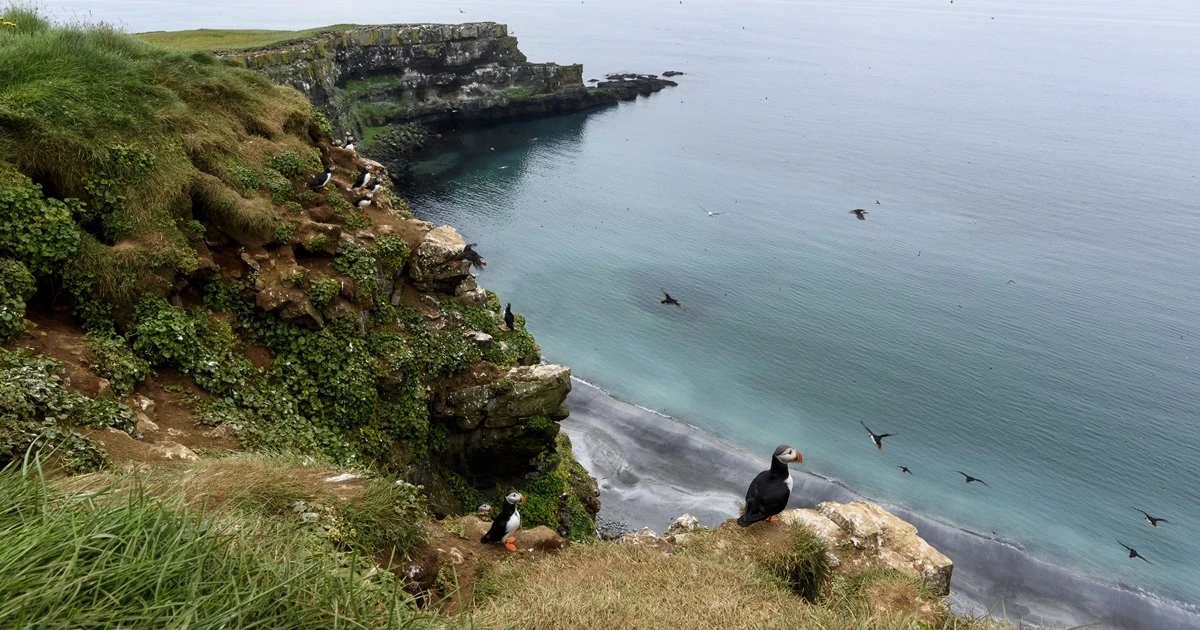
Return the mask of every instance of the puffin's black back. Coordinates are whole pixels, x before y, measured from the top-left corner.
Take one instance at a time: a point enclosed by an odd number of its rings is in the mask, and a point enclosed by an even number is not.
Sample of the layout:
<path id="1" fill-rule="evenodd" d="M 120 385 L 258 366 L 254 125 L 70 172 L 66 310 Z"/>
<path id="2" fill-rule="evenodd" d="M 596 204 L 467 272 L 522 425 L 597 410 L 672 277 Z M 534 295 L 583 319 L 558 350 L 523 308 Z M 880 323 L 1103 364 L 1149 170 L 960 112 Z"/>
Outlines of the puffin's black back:
<path id="1" fill-rule="evenodd" d="M 740 526 L 745 527 L 778 514 L 786 508 L 790 495 L 790 490 L 785 481 L 789 474 L 786 464 L 773 455 L 770 469 L 759 473 L 749 486 L 746 497 L 746 502 L 744 511 L 737 521 Z"/>
<path id="2" fill-rule="evenodd" d="M 516 509 L 516 505 L 504 499 L 501 512 L 493 519 L 492 524 L 488 531 L 481 538 L 480 543 L 491 543 L 500 542 L 505 535 L 506 524 Z"/>

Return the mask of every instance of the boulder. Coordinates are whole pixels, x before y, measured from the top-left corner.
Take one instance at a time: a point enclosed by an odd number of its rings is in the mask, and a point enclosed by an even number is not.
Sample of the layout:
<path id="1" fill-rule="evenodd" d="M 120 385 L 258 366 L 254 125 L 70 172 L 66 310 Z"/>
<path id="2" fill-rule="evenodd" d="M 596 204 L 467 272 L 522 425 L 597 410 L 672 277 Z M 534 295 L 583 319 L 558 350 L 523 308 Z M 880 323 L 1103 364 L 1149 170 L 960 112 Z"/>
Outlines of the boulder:
<path id="1" fill-rule="evenodd" d="M 427 232 L 413 255 L 408 270 L 409 275 L 417 289 L 421 291 L 434 291 L 452 294 L 461 282 L 470 275 L 468 262 L 458 258 L 465 249 L 466 242 L 454 229 L 448 226 L 441 226 Z"/>
<path id="2" fill-rule="evenodd" d="M 524 418 L 540 415 L 553 416 L 560 408 L 571 389 L 570 368 L 561 365 L 544 364 L 532 366 L 519 366 L 512 368 L 505 377 L 513 382 L 513 387 L 507 392 L 500 395 L 489 404 L 485 426 L 489 428 L 512 426 Z"/>
<path id="3" fill-rule="evenodd" d="M 841 531 L 846 541 L 876 563 L 919 578 L 925 582 L 935 594 L 944 596 L 949 594 L 953 562 L 918 536 L 915 527 L 877 505 L 869 502 L 854 502 L 846 504 L 823 502 L 818 507 L 819 513 L 837 526 Z"/>

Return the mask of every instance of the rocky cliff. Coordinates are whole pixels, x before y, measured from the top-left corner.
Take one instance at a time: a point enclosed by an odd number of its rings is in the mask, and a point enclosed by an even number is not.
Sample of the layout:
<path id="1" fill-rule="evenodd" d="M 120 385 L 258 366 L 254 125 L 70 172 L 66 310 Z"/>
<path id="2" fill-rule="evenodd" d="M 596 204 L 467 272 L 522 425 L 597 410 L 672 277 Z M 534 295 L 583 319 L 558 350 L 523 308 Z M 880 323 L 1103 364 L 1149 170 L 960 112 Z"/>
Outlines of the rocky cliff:
<path id="1" fill-rule="evenodd" d="M 462 124 L 565 113 L 613 103 L 657 91 L 676 83 L 653 76 L 615 75 L 591 88 L 584 85 L 581 64 L 529 63 L 505 25 L 485 22 L 454 25 L 428 24 L 373 26 L 332 30 L 304 39 L 255 50 L 221 53 L 226 57 L 306 95 L 320 108 L 325 110 L 338 129 L 349 129 L 368 141 L 388 126 L 409 123 L 456 126 Z"/>

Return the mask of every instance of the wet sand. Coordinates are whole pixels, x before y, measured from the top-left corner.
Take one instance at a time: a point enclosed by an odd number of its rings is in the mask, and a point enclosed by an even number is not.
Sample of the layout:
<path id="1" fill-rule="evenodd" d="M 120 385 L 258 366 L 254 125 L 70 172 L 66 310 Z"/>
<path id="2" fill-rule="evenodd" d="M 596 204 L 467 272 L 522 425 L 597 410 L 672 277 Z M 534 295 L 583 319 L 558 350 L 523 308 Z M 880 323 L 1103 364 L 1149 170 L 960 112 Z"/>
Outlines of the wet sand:
<path id="1" fill-rule="evenodd" d="M 576 378 L 567 405 L 572 414 L 562 425 L 572 441 L 576 457 L 600 483 L 602 506 L 600 520 L 630 530 L 648 526 L 660 532 L 676 517 L 689 512 L 709 527 L 738 514 L 749 480 L 768 465 L 769 453 L 756 456 L 690 425 L 611 397 L 600 389 Z M 1101 620 L 1101 628 L 1128 629 L 1171 629 L 1200 628 L 1200 611 L 1189 610 L 1128 588 L 1080 576 L 1029 555 L 1012 544 L 946 524 L 908 510 L 876 501 L 917 527 L 919 534 L 955 562 L 950 601 L 958 612 L 977 614 L 988 612 L 1012 622 L 1065 628 Z M 814 507 L 818 502 L 867 500 L 838 481 L 793 469 L 795 484 L 789 508 Z"/>

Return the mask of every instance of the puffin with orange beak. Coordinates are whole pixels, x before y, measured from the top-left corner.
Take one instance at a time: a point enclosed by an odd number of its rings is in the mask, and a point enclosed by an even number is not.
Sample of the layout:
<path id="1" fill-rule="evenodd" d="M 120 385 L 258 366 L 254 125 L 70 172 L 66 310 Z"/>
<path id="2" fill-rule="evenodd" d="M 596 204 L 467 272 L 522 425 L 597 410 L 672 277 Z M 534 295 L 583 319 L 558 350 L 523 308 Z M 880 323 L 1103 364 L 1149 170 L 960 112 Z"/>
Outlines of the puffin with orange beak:
<path id="1" fill-rule="evenodd" d="M 503 542 L 505 547 L 510 551 L 516 552 L 515 538 L 512 534 L 520 528 L 520 514 L 516 507 L 518 503 L 524 504 L 526 500 L 520 493 L 515 491 L 508 494 L 505 498 L 501 512 L 493 519 L 491 527 L 481 538 L 481 543 L 496 543 Z"/>
<path id="2" fill-rule="evenodd" d="M 747 527 L 754 523 L 765 520 L 771 522 L 777 520 L 777 515 L 785 509 L 790 498 L 793 482 L 788 465 L 790 463 L 803 463 L 803 458 L 799 451 L 787 445 L 780 445 L 775 450 L 772 457 L 770 469 L 758 474 L 748 488 L 744 512 L 736 521 L 742 527 Z"/>

